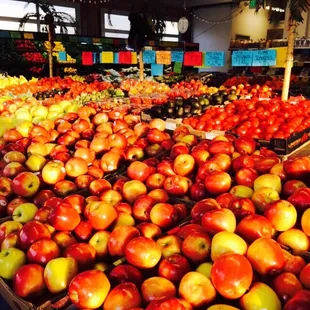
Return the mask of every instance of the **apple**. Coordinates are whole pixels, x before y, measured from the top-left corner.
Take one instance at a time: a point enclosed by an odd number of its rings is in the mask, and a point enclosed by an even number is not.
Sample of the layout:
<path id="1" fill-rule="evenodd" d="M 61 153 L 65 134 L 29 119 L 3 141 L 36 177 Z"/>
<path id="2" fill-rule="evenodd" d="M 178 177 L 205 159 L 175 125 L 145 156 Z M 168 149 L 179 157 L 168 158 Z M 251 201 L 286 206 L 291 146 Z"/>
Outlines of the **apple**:
<path id="1" fill-rule="evenodd" d="M 8 280 L 12 280 L 19 269 L 21 267 L 26 263 L 26 255 L 22 250 L 15 248 L 8 248 L 10 249 L 2 250 L 0 253 L 0 275 L 3 279 Z"/>
<path id="2" fill-rule="evenodd" d="M 109 281 L 110 279 L 112 285 L 115 286 L 122 283 L 126 283 L 131 282 L 135 284 L 136 286 L 140 287 L 144 279 L 143 280 L 143 275 L 141 271 L 137 268 L 133 266 L 126 264 L 121 264 L 112 269 L 112 270 L 109 275 Z"/>
<path id="3" fill-rule="evenodd" d="M 9 233 L 4 239 L 1 244 L 1 251 L 6 249 L 14 247 L 18 247 L 18 233 L 16 230 L 15 232 Z"/>
<path id="4" fill-rule="evenodd" d="M 106 257 L 109 253 L 108 249 L 108 245 L 111 233 L 107 231 L 105 231 L 101 230 L 103 231 L 98 231 L 90 238 L 89 243 L 89 244 L 93 246 L 93 247 L 96 251 L 96 256 L 98 259 L 102 259 Z"/>
<path id="5" fill-rule="evenodd" d="M 253 202 L 251 199 L 247 198 L 239 198 L 235 200 L 234 200 L 229 207 L 230 211 L 231 209 L 238 221 L 239 220 L 248 215 L 256 213 L 255 207 Z"/>
<path id="6" fill-rule="evenodd" d="M 247 187 L 253 188 L 254 186 L 254 182 L 258 177 L 259 175 L 256 170 L 255 170 L 251 168 L 242 168 L 236 172 L 235 176 L 235 180 L 238 185 L 249 186 Z"/>
<path id="7" fill-rule="evenodd" d="M 100 201 L 104 202 L 110 205 L 111 206 L 115 207 L 117 204 L 121 202 L 123 198 L 121 194 L 117 191 L 112 189 L 110 189 L 103 191 L 100 195 L 99 200 L 100 198 Z"/>
<path id="8" fill-rule="evenodd" d="M 217 171 L 219 172 L 214 172 L 206 176 L 204 183 L 206 188 L 207 192 L 212 195 L 218 195 L 225 192 L 229 191 L 229 190 L 231 186 L 231 178 L 229 174 L 225 172 L 221 171 Z"/>
<path id="9" fill-rule="evenodd" d="M 259 213 L 263 213 L 265 210 L 268 204 L 274 201 L 276 201 L 280 199 L 279 193 L 274 189 L 269 187 L 263 187 L 255 191 L 251 199 L 254 204 L 256 209 Z"/>
<path id="10" fill-rule="evenodd" d="M 12 179 L 20 173 L 23 172 L 27 171 L 27 169 L 21 164 L 17 162 L 10 162 L 4 167 L 2 173 L 4 177 L 7 177 Z"/>
<path id="11" fill-rule="evenodd" d="M 23 164 L 25 163 L 27 158 L 26 157 L 22 152 L 16 151 L 8 151 L 3 157 L 3 161 L 8 164 L 8 163 L 13 162 L 17 162 L 21 164 Z"/>
<path id="12" fill-rule="evenodd" d="M 288 180 L 290 181 L 286 181 L 283 185 L 282 192 L 283 197 L 286 198 L 287 198 L 293 195 L 299 188 L 304 188 L 308 186 L 303 182 L 299 180 Z"/>
<path id="13" fill-rule="evenodd" d="M 64 258 L 66 257 L 60 257 L 51 260 L 47 264 L 44 270 L 44 279 L 46 286 L 51 293 L 56 294 L 60 293 L 68 288 L 70 283 L 74 277 L 78 274 L 78 266 L 76 260 L 70 257 Z"/>
<path id="14" fill-rule="evenodd" d="M 96 179 L 91 182 L 89 186 L 89 189 L 92 195 L 100 196 L 100 194 L 106 190 L 111 189 L 112 187 L 112 186 L 109 181 L 108 181 L 105 179 Z"/>
<path id="15" fill-rule="evenodd" d="M 166 137 L 164 133 L 165 132 L 163 132 L 156 128 L 152 128 L 148 131 L 147 136 L 148 141 L 155 144 L 156 143 L 160 143 L 164 141 Z"/>
<path id="16" fill-rule="evenodd" d="M 199 166 L 200 166 L 207 161 L 210 157 L 211 156 L 209 152 L 205 149 L 199 149 L 193 150 L 193 148 L 190 154 L 195 159 L 195 163 Z"/>
<path id="17" fill-rule="evenodd" d="M 280 163 L 280 159 L 277 157 L 276 157 L 272 156 L 274 157 L 269 157 L 258 159 L 254 161 L 254 167 L 256 171 L 260 174 L 265 174 L 270 173 L 271 175 L 271 169 L 275 166 Z"/>
<path id="18" fill-rule="evenodd" d="M 77 238 L 81 241 L 87 241 L 92 237 L 93 233 L 93 228 L 91 224 L 88 220 L 81 220 L 74 230 L 74 233 Z"/>
<path id="19" fill-rule="evenodd" d="M 186 195 L 189 189 L 188 179 L 185 177 L 184 176 L 174 175 L 175 176 L 170 176 L 166 178 L 164 185 L 164 189 L 165 189 L 167 193 L 172 195 L 181 197 Z"/>
<path id="20" fill-rule="evenodd" d="M 236 185 L 231 188 L 230 193 L 237 197 L 238 198 L 250 198 L 252 197 L 254 192 L 253 189 L 247 186 L 241 185 Z"/>
<path id="21" fill-rule="evenodd" d="M 38 190 L 40 185 L 40 181 L 38 177 L 38 176 L 31 172 L 25 171 L 27 172 L 22 172 L 20 173 L 13 179 L 12 184 L 12 190 L 15 194 L 20 196 L 23 197 L 30 197 L 36 194 Z"/>
<path id="22" fill-rule="evenodd" d="M 142 302 L 142 301 L 140 293 L 138 289 L 134 283 L 126 282 L 128 283 L 122 283 L 113 288 L 109 293 L 104 303 L 103 308 L 104 310 L 117 309 L 136 309 L 141 306 Z"/>
<path id="23" fill-rule="evenodd" d="M 158 203 L 167 203 L 169 201 L 169 197 L 167 192 L 163 189 L 152 189 L 148 194 L 148 196 L 152 197 L 155 202 Z"/>
<path id="24" fill-rule="evenodd" d="M 95 230 L 104 230 L 108 228 L 117 218 L 117 213 L 114 207 L 104 202 L 100 201 L 94 201 L 87 204 L 85 209 L 84 214 L 86 217 L 90 222 L 92 226 Z"/>
<path id="25" fill-rule="evenodd" d="M 13 281 L 13 292 L 18 296 L 22 298 L 27 299 L 33 297 L 41 296 L 44 292 L 46 288 L 44 280 L 44 269 L 41 265 L 35 264 L 28 264 L 19 268 L 14 276 Z M 31 281 L 28 280 L 31 279 Z"/>
<path id="26" fill-rule="evenodd" d="M 232 155 L 234 151 L 234 147 L 231 142 L 226 141 L 222 141 L 214 140 L 216 141 L 211 141 L 211 143 L 209 145 L 208 150 L 211 155 L 221 154 L 225 154 L 230 156 Z"/>
<path id="27" fill-rule="evenodd" d="M 250 243 L 251 243 L 257 239 L 263 237 L 271 238 L 273 233 L 273 230 L 271 222 L 268 219 L 261 215 L 255 214 L 251 214 L 241 219 L 241 220 L 238 224 L 236 229 L 236 233 L 240 236 L 246 241 Z"/>
<path id="28" fill-rule="evenodd" d="M 246 243 L 241 237 L 234 233 L 225 231 L 223 231 L 214 235 L 212 240 L 211 247 L 211 258 L 214 263 L 219 257 L 228 253 L 236 253 L 241 255 L 245 255 L 247 251 L 247 245 Z"/>
<path id="29" fill-rule="evenodd" d="M 65 231 L 71 231 L 75 229 L 80 222 L 81 218 L 77 211 L 67 203 L 63 202 L 53 209 L 51 213 L 49 214 L 48 219 L 48 223 L 53 226 L 56 230 Z"/>
<path id="30" fill-rule="evenodd" d="M 191 215 L 193 223 L 201 223 L 201 220 L 204 214 L 209 211 L 214 210 L 222 208 L 221 207 L 214 198 L 207 198 L 200 201 L 195 204 L 191 211 Z"/>
<path id="31" fill-rule="evenodd" d="M 134 266 L 144 269 L 152 268 L 157 265 L 160 260 L 162 255 L 160 246 L 152 239 L 145 237 L 141 236 L 131 240 L 126 246 L 125 251 L 125 256 L 127 261 Z M 145 249 L 146 248 L 149 250 L 145 251 Z"/>
<path id="32" fill-rule="evenodd" d="M 0 176 L 0 195 L 6 197 L 10 196 L 12 193 L 12 180 L 10 178 L 2 176 Z"/>
<path id="33" fill-rule="evenodd" d="M 66 171 L 64 163 L 60 161 L 56 160 L 51 160 L 43 167 L 42 172 L 42 178 L 45 183 L 51 185 L 53 185 L 60 181 L 65 179 L 66 173 Z"/>
<path id="34" fill-rule="evenodd" d="M 156 310 L 167 309 L 182 310 L 186 310 L 181 300 L 176 298 L 177 297 L 165 297 L 158 300 L 155 300 L 148 305 L 146 309 L 147 310 Z M 141 308 L 137 308 L 135 309 L 131 309 L 134 310 L 141 310 Z"/>
<path id="35" fill-rule="evenodd" d="M 273 226 L 274 229 L 278 231 L 286 231 L 294 227 L 297 221 L 297 211 L 295 207 L 289 202 L 285 200 L 278 200 L 276 201 L 270 202 L 266 207 L 265 211 L 264 212 L 264 216 L 270 221 Z"/>
<path id="36" fill-rule="evenodd" d="M 51 239 L 51 234 L 47 226 L 37 221 L 30 221 L 25 224 L 24 224 L 22 228 L 19 232 L 19 238 L 18 243 L 20 248 L 24 250 L 28 250 L 28 249 L 32 244 L 41 239 L 48 238 L 46 239 Z"/>
<path id="37" fill-rule="evenodd" d="M 168 235 L 160 237 L 157 241 L 156 240 L 158 246 L 161 248 L 162 257 L 165 258 L 169 257 L 174 254 L 181 254 L 182 241 L 178 236 L 172 235 Z"/>
<path id="38" fill-rule="evenodd" d="M 211 210 L 207 212 L 202 216 L 201 223 L 202 226 L 206 232 L 212 234 L 210 235 L 214 235 L 219 232 L 222 231 L 234 232 L 236 228 L 236 218 L 233 212 L 229 209 L 225 208 L 220 208 L 222 209 Z"/>
<path id="39" fill-rule="evenodd" d="M 310 305 L 310 295 L 308 290 L 301 289 L 300 291 L 296 292 L 296 293 L 293 298 L 289 300 L 286 304 L 284 308 L 286 310 L 291 310 L 300 309 L 300 310 L 304 309 L 308 309 Z"/>
<path id="40" fill-rule="evenodd" d="M 160 144 L 156 143 L 154 143 L 149 145 L 144 148 L 144 151 L 148 158 L 149 157 L 155 157 L 162 153 L 164 149 L 163 148 Z"/>
<path id="41" fill-rule="evenodd" d="M 152 223 L 142 222 L 135 227 L 140 231 L 142 237 L 143 236 L 152 239 L 158 238 L 158 237 L 162 236 L 162 232 L 159 226 L 155 224 Z"/>
<path id="42" fill-rule="evenodd" d="M 179 296 L 183 298 L 193 307 L 204 307 L 215 299 L 216 295 L 216 291 L 210 280 L 207 277 L 200 273 L 195 271 L 192 271 L 185 274 L 181 280 L 179 285 L 178 292 Z"/>
<path id="43" fill-rule="evenodd" d="M 39 208 L 43 207 L 44 204 L 46 200 L 50 198 L 55 196 L 54 192 L 52 190 L 46 189 L 45 190 L 41 190 L 37 192 L 37 193 L 33 198 L 33 203 Z"/>
<path id="44" fill-rule="evenodd" d="M 282 186 L 280 177 L 276 175 L 270 174 L 264 174 L 255 179 L 254 184 L 254 191 L 256 191 L 263 187 L 268 187 L 274 189 L 280 194 L 282 189 Z"/>
<path id="45" fill-rule="evenodd" d="M 208 258 L 210 254 L 211 242 L 211 237 L 206 233 L 199 232 L 195 231 L 197 232 L 193 232 L 187 236 L 184 240 L 182 244 L 182 251 L 183 255 L 191 261 L 196 264 L 200 264 Z"/>
<path id="46" fill-rule="evenodd" d="M 251 264 L 254 270 L 261 275 L 273 275 L 282 272 L 284 268 L 285 264 L 285 260 L 284 255 L 279 244 L 275 240 L 265 237 L 261 237 L 253 242 L 249 247 L 247 253 L 247 257 Z"/>
<path id="47" fill-rule="evenodd" d="M 49 207 L 53 209 L 54 209 L 62 203 L 63 203 L 63 199 L 58 197 L 56 197 L 54 196 L 49 198 L 44 202 L 43 207 Z"/>
<path id="48" fill-rule="evenodd" d="M 157 172 L 165 176 L 166 177 L 172 176 L 176 175 L 176 174 L 173 169 L 173 162 L 172 160 L 164 159 L 164 160 L 159 163 L 158 162 L 157 168 Z"/>
<path id="49" fill-rule="evenodd" d="M 13 220 L 19 222 L 23 224 L 33 220 L 34 217 L 38 209 L 35 204 L 31 203 L 23 203 L 16 207 L 12 215 Z"/>
<path id="50" fill-rule="evenodd" d="M 52 240 L 55 241 L 59 248 L 62 250 L 75 243 L 77 243 L 77 241 L 75 237 L 70 233 L 72 232 L 65 231 L 61 231 L 54 234 Z"/>
<path id="51" fill-rule="evenodd" d="M 24 198 L 20 197 L 16 197 L 18 198 L 15 198 L 8 202 L 8 204 L 6 208 L 7 215 L 10 216 L 14 213 L 13 212 L 16 208 L 18 206 L 23 203 L 29 202 Z M 3 196 L 2 196 L 2 197 L 6 198 Z"/>
<path id="52" fill-rule="evenodd" d="M 18 232 L 22 229 L 23 225 L 20 223 L 15 221 L 9 220 L 0 224 L 0 243 L 2 243 L 5 238 L 10 234 L 14 232 Z"/>
<path id="53" fill-rule="evenodd" d="M 256 282 L 251 286 L 250 290 L 241 297 L 240 302 L 242 309 L 249 310 L 254 308 L 265 309 L 281 310 L 282 306 L 278 296 L 273 289 L 266 284 L 261 282 Z"/>
<path id="54" fill-rule="evenodd" d="M 133 180 L 125 182 L 123 187 L 122 192 L 124 198 L 128 203 L 132 204 L 141 196 L 146 194 L 147 193 L 147 189 L 145 185 L 145 184 L 138 180 Z"/>
<path id="55" fill-rule="evenodd" d="M 195 166 L 195 159 L 189 154 L 180 154 L 174 159 L 173 168 L 174 172 L 178 175 L 183 176 L 188 176 L 194 170 Z"/>
<path id="56" fill-rule="evenodd" d="M 155 202 L 153 198 L 147 195 L 142 195 L 144 196 L 140 196 L 135 202 L 132 210 L 134 218 L 141 221 L 150 221 L 150 212 L 153 207 L 155 204 Z"/>
<path id="57" fill-rule="evenodd" d="M 248 155 L 240 155 L 239 157 L 235 158 L 232 162 L 232 167 L 235 173 L 236 173 L 240 170 L 244 168 L 254 169 L 254 161 L 252 157 Z"/>
<path id="58" fill-rule="evenodd" d="M 143 162 L 137 161 L 135 161 L 131 163 L 127 169 L 127 174 L 130 179 L 135 180 L 139 180 L 142 182 L 146 181 L 150 174 L 150 169 L 148 165 Z"/>
<path id="59" fill-rule="evenodd" d="M 176 297 L 176 288 L 173 283 L 169 280 L 165 278 L 161 277 L 150 277 L 143 282 L 141 286 L 141 292 L 144 303 L 147 304 L 155 300 L 159 300 L 164 297 Z"/>
<path id="60" fill-rule="evenodd" d="M 66 174 L 70 177 L 75 178 L 81 175 L 83 175 L 87 173 L 88 171 L 88 165 L 87 161 L 82 158 L 77 157 L 73 157 L 68 160 L 65 165 Z"/>
<path id="61" fill-rule="evenodd" d="M 25 163 L 25 165 L 29 171 L 34 172 L 41 171 L 45 165 L 46 163 L 46 158 L 40 155 L 36 154 L 33 154 L 29 156 Z"/>
<path id="62" fill-rule="evenodd" d="M 234 141 L 234 145 L 237 152 L 241 154 L 246 154 L 250 155 L 253 154 L 256 149 L 256 144 L 255 140 L 252 139 L 247 137 L 240 137 Z"/>
<path id="63" fill-rule="evenodd" d="M 289 158 L 283 162 L 283 168 L 285 173 L 289 179 L 305 180 L 309 177 L 310 165 L 310 159 L 306 156 L 294 156 Z"/>
<path id="64" fill-rule="evenodd" d="M 150 218 L 151 222 L 159 226 L 160 228 L 165 229 L 171 227 L 177 223 L 178 217 L 178 213 L 176 209 L 174 206 L 168 203 L 156 203 L 152 208 L 150 212 Z"/>
<path id="65" fill-rule="evenodd" d="M 64 203 L 68 203 L 72 207 L 80 214 L 82 214 L 84 211 L 86 204 L 86 200 L 82 195 L 76 194 L 71 194 L 64 198 L 63 201 Z"/>
<path id="66" fill-rule="evenodd" d="M 111 173 L 117 170 L 118 169 L 120 165 L 122 160 L 122 156 L 119 154 L 118 153 L 109 151 L 110 152 L 105 153 L 101 158 L 100 166 L 102 170 L 106 173 Z"/>
<path id="67" fill-rule="evenodd" d="M 179 143 L 174 144 L 171 149 L 170 152 L 169 157 L 173 160 L 175 160 L 177 156 L 184 154 L 188 154 L 189 156 L 190 150 L 190 149 L 188 145 L 186 143 L 182 142 L 177 142 Z"/>
<path id="68" fill-rule="evenodd" d="M 211 272 L 213 264 L 213 262 L 203 262 L 205 263 L 201 263 L 196 269 L 196 271 L 204 275 L 210 279 L 211 279 Z"/>
<path id="69" fill-rule="evenodd" d="M 307 211 L 310 206 L 310 199 L 309 201 L 310 195 L 310 188 L 305 188 L 304 187 L 297 189 L 293 194 L 293 195 L 288 198 L 288 201 L 292 204 L 293 204 L 297 211 L 302 212 Z"/>
<path id="70" fill-rule="evenodd" d="M 119 226 L 114 229 L 113 230 L 110 236 L 108 243 L 108 250 L 111 256 L 124 256 L 124 254 L 125 248 L 129 241 L 141 235 L 138 229 L 134 227 L 130 226 Z"/>

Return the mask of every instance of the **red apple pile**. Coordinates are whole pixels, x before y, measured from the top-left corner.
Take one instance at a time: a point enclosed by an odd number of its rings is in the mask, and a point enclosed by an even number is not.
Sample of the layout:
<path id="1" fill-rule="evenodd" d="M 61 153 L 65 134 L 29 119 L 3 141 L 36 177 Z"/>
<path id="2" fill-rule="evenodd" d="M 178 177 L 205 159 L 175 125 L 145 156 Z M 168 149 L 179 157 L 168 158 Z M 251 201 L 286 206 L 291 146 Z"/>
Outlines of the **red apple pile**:
<path id="1" fill-rule="evenodd" d="M 183 126 L 178 127 L 170 136 L 165 130 L 165 122 L 157 119 L 147 123 L 140 122 L 133 115 L 110 121 L 108 113 L 97 113 L 90 107 L 81 107 L 77 113 L 71 113 L 55 121 L 44 121 L 37 125 L 21 126 L 6 131 L 0 143 L 1 162 L 0 193 L 1 214 L 13 217 L 0 225 L 0 277 L 11 282 L 14 293 L 28 301 L 47 292 L 55 294 L 67 292 L 72 303 L 82 309 L 164 309 L 214 309 L 221 304 L 248 310 L 260 307 L 266 309 L 309 309 L 310 268 L 302 257 L 309 250 L 310 222 L 310 159 L 306 157 L 294 157 L 282 162 L 273 151 L 265 149 L 256 150 L 256 142 L 247 137 L 218 136 L 211 141 L 198 139 Z M 123 166 L 127 167 L 123 174 L 109 178 L 103 178 Z M 122 258 L 122 264 L 110 264 Z"/>

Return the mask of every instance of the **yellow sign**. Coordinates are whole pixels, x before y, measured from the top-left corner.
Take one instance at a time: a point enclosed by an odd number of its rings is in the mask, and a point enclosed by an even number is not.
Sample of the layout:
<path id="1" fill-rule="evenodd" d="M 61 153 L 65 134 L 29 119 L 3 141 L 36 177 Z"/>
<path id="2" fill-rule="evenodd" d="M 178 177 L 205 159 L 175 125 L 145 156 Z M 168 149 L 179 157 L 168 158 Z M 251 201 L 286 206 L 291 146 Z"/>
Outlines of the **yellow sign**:
<path id="1" fill-rule="evenodd" d="M 102 52 L 101 55 L 101 63 L 113 63 L 114 61 L 114 57 L 113 52 Z"/>
<path id="2" fill-rule="evenodd" d="M 33 40 L 34 38 L 33 33 L 24 33 L 24 39 L 26 39 Z"/>
<path id="3" fill-rule="evenodd" d="M 156 54 L 156 63 L 159 64 L 167 65 L 171 64 L 171 52 L 169 51 L 157 51 Z"/>
<path id="4" fill-rule="evenodd" d="M 100 43 L 100 38 L 94 38 L 92 39 L 93 43 L 93 44 L 98 43 Z"/>
<path id="5" fill-rule="evenodd" d="M 284 68 L 286 64 L 287 54 L 288 47 L 280 47 L 278 48 L 272 48 L 275 49 L 277 52 L 277 54 L 276 65 L 272 67 L 274 68 Z"/>
<path id="6" fill-rule="evenodd" d="M 132 64 L 137 64 L 138 62 L 137 57 L 137 53 L 136 52 L 132 52 Z"/>

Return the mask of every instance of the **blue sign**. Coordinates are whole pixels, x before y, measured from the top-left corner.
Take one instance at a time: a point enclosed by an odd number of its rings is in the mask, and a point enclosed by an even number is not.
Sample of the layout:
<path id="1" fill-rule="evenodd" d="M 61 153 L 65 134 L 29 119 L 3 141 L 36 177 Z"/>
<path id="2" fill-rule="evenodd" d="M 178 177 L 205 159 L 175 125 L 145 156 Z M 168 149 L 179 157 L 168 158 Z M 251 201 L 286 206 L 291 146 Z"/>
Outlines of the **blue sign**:
<path id="1" fill-rule="evenodd" d="M 114 64 L 119 64 L 119 53 L 114 53 L 113 57 L 114 55 Z"/>
<path id="2" fill-rule="evenodd" d="M 155 64 L 156 62 L 156 52 L 152 50 L 145 50 L 147 51 L 143 51 L 143 62 L 147 64 Z"/>
<path id="3" fill-rule="evenodd" d="M 161 76 L 163 75 L 163 71 L 164 67 L 162 64 L 151 64 L 151 75 L 154 76 Z"/>
<path id="4" fill-rule="evenodd" d="M 178 51 L 172 51 L 171 54 L 171 62 L 178 62 L 183 63 L 184 56 L 184 52 Z"/>
<path id="5" fill-rule="evenodd" d="M 232 54 L 232 66 L 252 66 L 253 58 L 253 51 L 234 51 Z"/>
<path id="6" fill-rule="evenodd" d="M 223 67 L 225 64 L 225 52 L 223 51 L 207 51 L 205 55 L 206 59 L 205 61 L 205 65 L 208 67 Z"/>
<path id="7" fill-rule="evenodd" d="M 58 56 L 59 56 L 59 60 L 62 61 L 67 61 L 67 53 L 64 51 L 59 51 Z"/>
<path id="8" fill-rule="evenodd" d="M 275 66 L 276 64 L 277 53 L 276 50 L 272 49 L 267 49 L 269 50 L 259 50 L 253 51 L 253 62 L 252 66 Z"/>

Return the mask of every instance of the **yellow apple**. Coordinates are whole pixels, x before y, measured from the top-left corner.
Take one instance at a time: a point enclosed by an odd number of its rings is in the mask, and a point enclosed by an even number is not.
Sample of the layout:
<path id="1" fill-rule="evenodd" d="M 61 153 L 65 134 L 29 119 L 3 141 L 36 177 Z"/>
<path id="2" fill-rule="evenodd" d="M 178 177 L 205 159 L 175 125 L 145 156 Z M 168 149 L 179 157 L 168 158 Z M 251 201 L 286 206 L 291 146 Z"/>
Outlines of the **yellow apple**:
<path id="1" fill-rule="evenodd" d="M 31 130 L 34 125 L 31 121 L 26 121 L 26 120 L 21 122 L 16 126 L 16 130 L 24 137 L 28 137 Z"/>
<path id="2" fill-rule="evenodd" d="M 47 114 L 47 119 L 52 120 L 54 120 L 60 117 L 62 115 L 58 112 L 54 111 L 49 111 L 48 116 Z"/>
<path id="3" fill-rule="evenodd" d="M 32 172 L 36 172 L 41 171 L 43 167 L 44 167 L 46 163 L 46 159 L 42 155 L 36 154 L 31 154 L 28 158 L 25 163 L 25 165 L 28 169 L 28 170 Z"/>
<path id="4" fill-rule="evenodd" d="M 251 196 L 252 198 L 254 192 L 252 188 L 242 185 L 236 185 L 231 188 L 230 193 L 237 197 L 238 198 L 247 198 L 251 199 Z"/>
<path id="5" fill-rule="evenodd" d="M 32 107 L 33 111 L 32 115 L 38 117 L 42 117 L 44 120 L 47 116 L 49 111 L 47 107 L 43 106 L 39 106 L 37 107 Z"/>
<path id="6" fill-rule="evenodd" d="M 276 175 L 270 174 L 264 174 L 255 179 L 254 184 L 254 191 L 256 191 L 261 188 L 264 187 L 268 187 L 274 189 L 280 194 L 281 192 L 282 186 L 280 177 Z"/>
<path id="7" fill-rule="evenodd" d="M 196 271 L 204 275 L 208 278 L 211 279 L 211 271 L 213 264 L 212 262 L 205 262 L 201 264 L 197 267 Z"/>
<path id="8" fill-rule="evenodd" d="M 255 206 L 256 210 L 262 213 L 264 212 L 267 205 L 268 204 L 273 201 L 279 200 L 280 198 L 279 194 L 275 189 L 268 187 L 261 187 L 255 191 L 252 197 L 252 200 Z"/>
<path id="9" fill-rule="evenodd" d="M 61 106 L 57 104 L 54 104 L 50 106 L 49 109 L 49 113 L 52 112 L 58 112 L 56 113 L 60 114 L 64 112 L 64 110 Z"/>
<path id="10" fill-rule="evenodd" d="M 57 144 L 53 143 L 46 143 L 44 144 L 47 150 L 48 154 L 50 154 L 50 152 L 54 149 Z"/>

